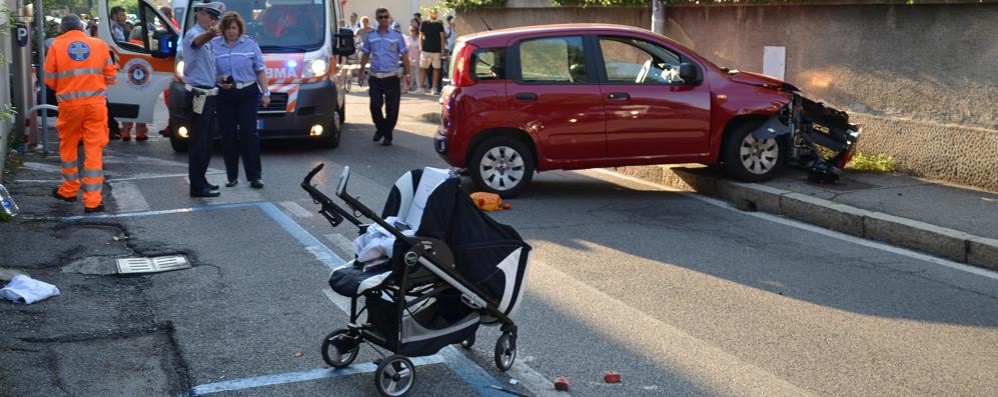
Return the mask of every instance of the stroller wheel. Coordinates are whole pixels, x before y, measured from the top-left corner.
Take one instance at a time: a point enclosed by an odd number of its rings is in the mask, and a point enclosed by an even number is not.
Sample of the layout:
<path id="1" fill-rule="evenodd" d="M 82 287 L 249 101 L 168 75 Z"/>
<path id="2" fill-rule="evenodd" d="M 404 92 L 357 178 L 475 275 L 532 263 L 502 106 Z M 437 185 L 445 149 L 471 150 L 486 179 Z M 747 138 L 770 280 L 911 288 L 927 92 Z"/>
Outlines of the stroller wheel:
<path id="1" fill-rule="evenodd" d="M 465 349 L 470 350 L 472 348 L 475 343 L 476 339 L 474 334 L 468 338 L 460 342 L 460 346 Z"/>
<path id="2" fill-rule="evenodd" d="M 357 356 L 359 351 L 359 346 L 356 341 L 350 336 L 350 332 L 346 329 L 339 329 L 328 334 L 324 339 L 321 346 L 321 353 L 324 361 L 329 365 L 336 368 L 342 368 L 350 365 Z"/>
<path id="3" fill-rule="evenodd" d="M 381 360 L 375 372 L 375 382 L 377 389 L 381 395 L 395 397 L 405 395 L 411 388 L 415 380 L 415 369 L 413 364 L 409 359 L 404 356 L 398 355 L 392 355 Z"/>
<path id="4" fill-rule="evenodd" d="M 511 368 L 515 360 L 516 352 L 516 346 L 515 339 L 511 333 L 503 333 L 497 340 L 495 348 L 495 362 L 498 369 L 502 371 L 505 371 Z"/>

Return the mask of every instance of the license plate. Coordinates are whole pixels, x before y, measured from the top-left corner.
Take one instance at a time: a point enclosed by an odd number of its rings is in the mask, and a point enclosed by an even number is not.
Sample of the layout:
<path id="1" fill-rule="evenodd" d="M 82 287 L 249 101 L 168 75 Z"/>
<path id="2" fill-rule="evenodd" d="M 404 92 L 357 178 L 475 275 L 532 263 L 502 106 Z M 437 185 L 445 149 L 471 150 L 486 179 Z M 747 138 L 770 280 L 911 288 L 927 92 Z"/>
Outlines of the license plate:
<path id="1" fill-rule="evenodd" d="M 256 123 L 256 126 L 257 130 L 262 130 L 264 125 L 264 120 L 262 119 L 258 119 Z"/>

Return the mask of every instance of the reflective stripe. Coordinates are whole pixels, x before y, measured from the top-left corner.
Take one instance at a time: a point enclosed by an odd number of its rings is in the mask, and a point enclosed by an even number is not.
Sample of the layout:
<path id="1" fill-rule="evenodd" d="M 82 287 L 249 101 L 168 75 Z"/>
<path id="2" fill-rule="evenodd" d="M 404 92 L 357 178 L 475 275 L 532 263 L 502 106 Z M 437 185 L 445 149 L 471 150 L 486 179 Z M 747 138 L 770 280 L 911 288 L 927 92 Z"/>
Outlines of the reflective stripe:
<path id="1" fill-rule="evenodd" d="M 82 172 L 82 176 L 85 178 L 93 178 L 102 177 L 103 173 L 102 169 L 84 169 Z"/>
<path id="2" fill-rule="evenodd" d="M 102 69 L 98 68 L 83 68 L 79 69 L 75 69 L 56 73 L 52 73 L 50 77 L 55 78 L 61 78 L 89 74 L 94 74 L 103 75 Z"/>
<path id="3" fill-rule="evenodd" d="M 65 169 L 76 168 L 77 164 L 76 162 L 61 162 L 61 166 Z"/>
<path id="4" fill-rule="evenodd" d="M 89 184 L 85 183 L 81 185 L 81 189 L 85 192 L 100 192 L 102 187 L 102 183 L 93 184 Z"/>
<path id="5" fill-rule="evenodd" d="M 104 65 L 106 66 L 108 65 L 112 65 L 112 61 L 110 57 L 108 58 L 107 58 Z"/>
<path id="6" fill-rule="evenodd" d="M 92 91 L 79 91 L 61 95 L 57 95 L 57 100 L 66 100 L 82 98 L 96 97 L 100 96 L 104 96 L 105 92 L 104 90 L 96 90 Z"/>
<path id="7" fill-rule="evenodd" d="M 75 173 L 67 174 L 63 174 L 62 176 L 63 180 L 70 182 L 73 182 L 78 180 L 78 174 L 74 172 Z"/>

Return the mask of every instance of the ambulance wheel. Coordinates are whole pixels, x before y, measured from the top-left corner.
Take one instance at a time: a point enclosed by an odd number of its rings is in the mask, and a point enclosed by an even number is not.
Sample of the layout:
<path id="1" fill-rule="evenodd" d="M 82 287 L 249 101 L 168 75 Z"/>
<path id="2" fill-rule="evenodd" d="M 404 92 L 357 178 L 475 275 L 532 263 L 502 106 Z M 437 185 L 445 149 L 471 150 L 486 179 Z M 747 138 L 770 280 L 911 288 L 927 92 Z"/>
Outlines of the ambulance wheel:
<path id="1" fill-rule="evenodd" d="M 476 340 L 474 334 L 468 338 L 460 342 L 460 346 L 466 350 L 470 350 L 473 346 Z"/>
<path id="2" fill-rule="evenodd" d="M 379 393 L 384 396 L 389 396 L 393 397 L 402 396 L 409 392 L 415 380 L 415 369 L 413 363 L 406 357 L 399 355 L 392 355 L 381 360 L 375 372 L 375 384 Z"/>
<path id="3" fill-rule="evenodd" d="M 515 360 L 516 354 L 516 347 L 515 338 L 510 333 L 503 333 L 497 340 L 495 348 L 495 362 L 498 369 L 502 371 L 506 371 L 511 368 Z"/>
<path id="4" fill-rule="evenodd" d="M 350 338 L 350 332 L 346 329 L 339 329 L 328 334 L 324 339 L 321 346 L 321 352 L 323 360 L 329 365 L 335 368 L 342 368 L 350 365 L 358 355 L 359 349 L 359 345 L 354 347 L 345 353 L 341 353 L 332 343 L 339 338 Z"/>
<path id="5" fill-rule="evenodd" d="M 338 110 L 337 109 L 338 116 L 340 123 L 341 124 L 345 123 L 346 112 L 345 107 L 345 100 L 344 103 L 341 103 Z"/>
<path id="6" fill-rule="evenodd" d="M 341 133 L 341 129 L 340 118 L 335 115 L 331 119 L 331 123 L 332 127 L 327 136 L 325 137 L 324 146 L 328 148 L 337 148 L 340 143 Z"/>
<path id="7" fill-rule="evenodd" d="M 189 151 L 189 140 L 179 138 L 172 134 L 171 133 L 170 139 L 170 143 L 172 148 L 175 152 L 182 153 Z"/>

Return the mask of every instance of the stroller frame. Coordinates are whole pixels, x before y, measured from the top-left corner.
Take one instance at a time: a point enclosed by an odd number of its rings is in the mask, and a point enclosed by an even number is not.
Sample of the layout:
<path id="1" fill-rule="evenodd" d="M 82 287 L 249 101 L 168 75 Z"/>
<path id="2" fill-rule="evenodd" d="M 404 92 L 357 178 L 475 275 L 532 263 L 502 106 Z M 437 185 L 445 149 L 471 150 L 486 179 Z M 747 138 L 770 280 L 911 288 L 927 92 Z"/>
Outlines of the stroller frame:
<path id="1" fill-rule="evenodd" d="M 307 174 L 300 185 L 321 208 L 319 212 L 334 228 L 346 220 L 358 227 L 361 234 L 371 225 L 360 222 L 361 217 L 369 219 L 395 237 L 395 249 L 403 251 L 400 281 L 397 285 L 388 284 L 364 292 L 362 296 L 369 300 L 387 295 L 394 304 L 393 319 L 398 326 L 392 335 L 383 335 L 373 324 L 360 324 L 360 316 L 366 309 L 371 320 L 370 302 L 358 310 L 358 296 L 351 297 L 349 321 L 346 328 L 333 331 L 323 339 L 321 350 L 324 361 L 335 368 L 347 367 L 356 358 L 361 341 L 392 351 L 393 355 L 380 359 L 375 374 L 375 383 L 380 394 L 388 396 L 402 396 L 410 390 L 415 378 L 415 369 L 412 363 L 403 353 L 401 325 L 406 312 L 412 315 L 412 309 L 439 295 L 439 291 L 426 295 L 417 292 L 447 285 L 460 292 L 460 301 L 479 313 L 493 317 L 499 322 L 502 334 L 497 340 L 495 350 L 495 362 L 498 369 L 505 372 L 513 365 L 516 353 L 517 326 L 509 316 L 499 309 L 499 303 L 446 264 L 451 260 L 445 244 L 439 251 L 433 246 L 443 244 L 438 240 L 405 235 L 347 192 L 346 188 L 350 173 L 349 166 L 344 167 L 335 194 L 353 211 L 347 211 L 311 184 L 311 179 L 325 166 L 321 163 Z M 460 345 L 469 350 L 475 342 L 476 325 Z M 434 277 L 440 278 L 431 284 L 417 282 Z M 406 300 L 414 295 L 416 299 Z"/>

